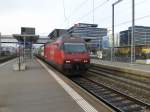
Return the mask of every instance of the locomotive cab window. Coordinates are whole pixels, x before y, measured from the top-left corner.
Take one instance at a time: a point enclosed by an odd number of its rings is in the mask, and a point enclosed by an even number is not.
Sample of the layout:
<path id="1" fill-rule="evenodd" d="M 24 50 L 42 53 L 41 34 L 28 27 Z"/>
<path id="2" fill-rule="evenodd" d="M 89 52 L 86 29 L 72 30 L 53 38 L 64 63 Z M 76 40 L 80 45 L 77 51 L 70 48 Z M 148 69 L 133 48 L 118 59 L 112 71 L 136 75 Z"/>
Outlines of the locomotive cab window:
<path id="1" fill-rule="evenodd" d="M 65 52 L 87 52 L 86 47 L 84 43 L 64 43 L 64 46 L 63 47 Z"/>

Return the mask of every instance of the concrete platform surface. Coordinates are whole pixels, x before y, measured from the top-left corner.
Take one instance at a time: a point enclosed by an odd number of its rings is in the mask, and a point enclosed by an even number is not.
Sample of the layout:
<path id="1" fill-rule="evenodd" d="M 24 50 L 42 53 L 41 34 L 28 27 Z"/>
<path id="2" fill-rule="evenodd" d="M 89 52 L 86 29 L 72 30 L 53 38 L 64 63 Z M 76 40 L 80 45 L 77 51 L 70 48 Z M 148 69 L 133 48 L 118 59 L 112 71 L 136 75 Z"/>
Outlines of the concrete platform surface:
<path id="1" fill-rule="evenodd" d="M 66 92 L 54 79 L 53 77 L 49 75 L 47 71 L 35 60 L 32 61 L 34 62 L 27 62 L 27 67 L 29 64 L 29 68 L 25 71 L 14 71 L 13 68 L 14 61 L 10 63 L 0 67 L 0 112 L 84 112 L 84 110 L 80 108 L 80 107 Z"/>
<path id="2" fill-rule="evenodd" d="M 137 64 L 133 64 L 121 62 L 117 62 L 105 61 L 98 59 L 91 59 L 91 63 L 99 64 L 103 65 L 114 66 L 120 68 L 124 68 L 134 70 L 142 71 L 150 73 L 150 65 Z"/>

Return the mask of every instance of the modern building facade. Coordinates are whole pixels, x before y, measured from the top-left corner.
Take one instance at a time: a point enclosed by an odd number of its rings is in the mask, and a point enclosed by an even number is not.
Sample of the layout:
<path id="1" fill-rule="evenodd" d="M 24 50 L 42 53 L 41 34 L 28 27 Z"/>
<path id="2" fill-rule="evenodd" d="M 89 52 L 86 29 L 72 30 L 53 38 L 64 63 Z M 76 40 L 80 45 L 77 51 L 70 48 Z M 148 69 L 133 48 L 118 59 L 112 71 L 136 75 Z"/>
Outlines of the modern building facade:
<path id="1" fill-rule="evenodd" d="M 120 34 L 120 46 L 126 46 L 130 45 L 131 41 L 131 30 L 124 30 L 126 31 L 121 31 Z"/>
<path id="2" fill-rule="evenodd" d="M 135 31 L 134 44 L 138 46 L 139 45 L 150 45 L 150 27 L 144 26 L 135 26 Z M 132 29 L 132 27 L 129 27 L 128 30 L 122 31 L 120 33 L 120 46 L 130 46 L 131 44 Z"/>
<path id="3" fill-rule="evenodd" d="M 95 24 L 80 23 L 76 24 L 67 30 L 71 35 L 76 36 L 83 38 L 87 41 L 89 42 L 87 43 L 91 49 L 102 48 L 102 42 L 103 42 L 102 40 L 104 36 L 107 36 L 107 29 L 105 28 L 98 28 L 98 26 L 99 25 Z"/>
<path id="4" fill-rule="evenodd" d="M 62 35 L 66 34 L 67 33 L 67 29 L 55 29 L 47 36 L 51 39 L 55 39 L 61 36 Z"/>
<path id="5" fill-rule="evenodd" d="M 146 26 L 135 26 L 135 40 L 134 38 L 135 45 L 149 45 L 150 43 L 150 27 Z M 129 30 L 133 29 L 131 28 L 133 27 L 129 27 Z"/>

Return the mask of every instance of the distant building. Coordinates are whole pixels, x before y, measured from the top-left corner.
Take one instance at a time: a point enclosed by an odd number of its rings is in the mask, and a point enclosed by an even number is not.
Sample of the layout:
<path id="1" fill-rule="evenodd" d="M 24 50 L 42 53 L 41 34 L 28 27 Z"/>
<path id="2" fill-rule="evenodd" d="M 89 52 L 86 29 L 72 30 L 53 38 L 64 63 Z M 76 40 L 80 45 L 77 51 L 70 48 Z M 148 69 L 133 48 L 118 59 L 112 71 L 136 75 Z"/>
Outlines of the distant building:
<path id="1" fill-rule="evenodd" d="M 47 36 L 51 39 L 55 39 L 61 36 L 61 35 L 65 35 L 63 34 L 67 33 L 67 29 L 55 29 Z"/>
<path id="2" fill-rule="evenodd" d="M 110 47 L 109 40 L 109 36 L 105 36 L 103 37 L 102 38 L 102 48 L 105 49 Z"/>
<path id="3" fill-rule="evenodd" d="M 79 36 L 86 39 L 96 39 L 100 37 L 106 36 L 107 34 L 107 29 L 105 28 L 96 28 L 99 26 L 96 24 L 91 24 L 83 23 L 80 23 L 76 24 L 67 30 L 69 33 L 75 36 Z"/>
<path id="4" fill-rule="evenodd" d="M 135 45 L 146 45 L 150 44 L 150 27 L 144 26 L 135 26 L 135 34 L 134 41 Z M 120 33 L 120 46 L 126 46 L 131 45 L 131 41 L 132 31 L 132 27 L 129 27 L 128 30 L 122 31 Z"/>
<path id="5" fill-rule="evenodd" d="M 99 25 L 95 24 L 79 23 L 77 24 L 76 24 L 67 30 L 69 33 L 70 34 L 74 36 L 77 36 L 83 38 L 87 41 L 88 41 L 88 44 L 91 49 L 100 48 L 102 48 L 102 38 L 105 36 L 107 36 L 107 29 L 105 28 L 98 28 L 98 26 Z"/>
<path id="6" fill-rule="evenodd" d="M 120 34 L 120 46 L 126 46 L 130 45 L 131 41 L 131 31 L 129 30 L 124 30 L 126 31 L 121 31 Z"/>

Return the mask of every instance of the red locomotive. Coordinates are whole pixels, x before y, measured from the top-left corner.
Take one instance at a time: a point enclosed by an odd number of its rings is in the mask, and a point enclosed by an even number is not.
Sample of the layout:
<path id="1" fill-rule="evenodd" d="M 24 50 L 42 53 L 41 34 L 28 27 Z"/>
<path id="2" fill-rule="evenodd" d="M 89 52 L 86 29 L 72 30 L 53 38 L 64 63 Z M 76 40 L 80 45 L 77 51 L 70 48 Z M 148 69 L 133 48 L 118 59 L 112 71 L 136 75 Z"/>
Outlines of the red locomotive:
<path id="1" fill-rule="evenodd" d="M 66 35 L 59 38 L 53 42 L 45 44 L 44 47 L 44 57 L 47 62 L 55 66 L 61 70 L 66 72 L 68 73 L 75 74 L 79 74 L 85 72 L 88 68 L 90 64 L 90 57 L 85 45 L 85 41 L 81 38 Z"/>

